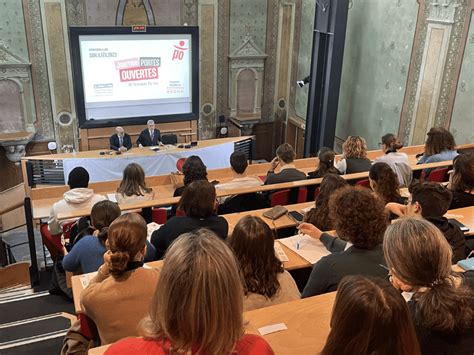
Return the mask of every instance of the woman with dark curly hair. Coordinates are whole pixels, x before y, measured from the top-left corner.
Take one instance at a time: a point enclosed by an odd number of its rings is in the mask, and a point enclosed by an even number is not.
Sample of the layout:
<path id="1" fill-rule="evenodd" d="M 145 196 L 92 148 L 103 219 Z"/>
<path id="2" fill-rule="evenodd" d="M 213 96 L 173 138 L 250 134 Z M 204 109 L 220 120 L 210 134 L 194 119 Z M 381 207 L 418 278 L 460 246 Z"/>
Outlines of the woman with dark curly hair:
<path id="1" fill-rule="evenodd" d="M 241 218 L 235 227 L 229 243 L 235 254 L 240 264 L 240 269 L 243 277 L 244 301 L 244 311 L 252 310 L 299 299 L 300 294 L 295 282 L 290 274 L 284 269 L 281 261 L 276 257 L 274 247 L 274 235 L 271 229 L 261 218 L 252 216 L 246 216 Z"/>
<path id="2" fill-rule="evenodd" d="M 339 283 L 344 276 L 351 275 L 360 275 L 387 278 L 387 271 L 379 265 L 385 265 L 385 261 L 382 246 L 383 235 L 389 221 L 384 211 L 384 203 L 373 195 L 368 189 L 357 187 L 347 187 L 338 190 L 330 199 L 329 205 L 330 213 L 333 218 L 337 234 L 342 240 L 348 242 L 344 251 L 328 255 L 324 257 L 314 265 L 309 279 L 302 293 L 302 297 L 308 297 L 336 290 Z M 308 235 L 316 239 L 320 239 L 325 234 L 313 225 L 303 222 L 299 227 L 300 232 Z M 338 242 L 344 243 L 335 237 Z"/>
<path id="3" fill-rule="evenodd" d="M 454 158 L 453 163 L 453 169 L 450 175 L 448 189 L 451 190 L 453 196 L 450 208 L 448 209 L 453 209 L 465 207 L 474 206 L 474 153 L 463 153 Z"/>
<path id="4" fill-rule="evenodd" d="M 375 163 L 371 168 L 369 172 L 369 177 L 370 185 L 372 189 L 379 198 L 386 204 L 390 202 L 404 203 L 404 199 L 401 197 L 399 189 L 399 183 L 396 175 L 388 164 L 379 162 L 381 163 Z"/>
<path id="5" fill-rule="evenodd" d="M 203 162 L 199 156 L 192 155 L 188 157 L 185 161 L 183 165 L 182 170 L 184 177 L 184 186 L 180 187 L 175 190 L 173 195 L 174 197 L 181 196 L 186 186 L 195 181 L 202 180 L 207 180 L 207 169 Z"/>
<path id="6" fill-rule="evenodd" d="M 418 164 L 423 164 L 437 162 L 446 161 L 454 159 L 458 154 L 456 150 L 456 144 L 453 135 L 446 129 L 442 127 L 432 127 L 427 134 L 427 139 L 425 143 L 425 147 L 424 151 L 423 156 L 419 159 Z"/>
<path id="7" fill-rule="evenodd" d="M 347 181 L 340 176 L 335 174 L 328 174 L 323 179 L 320 186 L 320 191 L 315 201 L 315 207 L 307 212 L 304 217 L 304 221 L 312 224 L 321 230 L 325 231 L 334 230 L 334 225 L 330 217 L 329 209 L 328 207 L 330 196 L 337 190 L 348 185 Z"/>

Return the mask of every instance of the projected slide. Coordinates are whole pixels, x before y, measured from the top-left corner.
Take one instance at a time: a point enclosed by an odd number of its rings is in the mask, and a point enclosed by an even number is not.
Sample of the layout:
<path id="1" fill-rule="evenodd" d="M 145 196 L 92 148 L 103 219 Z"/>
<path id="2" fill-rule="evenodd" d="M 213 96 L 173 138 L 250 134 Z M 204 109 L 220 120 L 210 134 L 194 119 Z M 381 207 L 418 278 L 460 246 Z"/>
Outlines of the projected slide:
<path id="1" fill-rule="evenodd" d="M 163 34 L 131 35 L 123 34 L 121 35 L 95 35 L 79 36 L 79 42 L 84 94 L 85 115 L 87 120 L 99 120 L 129 117 L 159 116 L 169 114 L 182 114 L 192 112 L 192 73 L 191 34 L 177 34 L 167 35 Z"/>

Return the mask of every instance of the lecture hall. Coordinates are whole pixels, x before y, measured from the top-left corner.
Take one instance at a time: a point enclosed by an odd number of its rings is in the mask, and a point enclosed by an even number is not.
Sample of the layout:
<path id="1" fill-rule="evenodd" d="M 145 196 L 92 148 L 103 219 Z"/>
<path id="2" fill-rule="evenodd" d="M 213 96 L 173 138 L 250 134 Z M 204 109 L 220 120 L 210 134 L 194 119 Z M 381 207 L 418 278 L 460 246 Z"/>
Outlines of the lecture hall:
<path id="1" fill-rule="evenodd" d="M 0 0 L 0 355 L 94 354 L 295 355 L 474 355 L 474 0 Z"/>

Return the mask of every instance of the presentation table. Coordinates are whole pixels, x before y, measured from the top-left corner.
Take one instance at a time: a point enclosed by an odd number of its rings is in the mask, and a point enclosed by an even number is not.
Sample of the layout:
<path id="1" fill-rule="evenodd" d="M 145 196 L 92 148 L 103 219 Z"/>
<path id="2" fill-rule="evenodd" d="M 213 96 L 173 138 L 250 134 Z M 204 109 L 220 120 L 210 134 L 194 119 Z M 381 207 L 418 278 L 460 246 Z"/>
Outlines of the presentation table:
<path id="1" fill-rule="evenodd" d="M 47 169 L 41 169 L 41 175 L 47 184 L 48 174 L 56 179 L 63 177 L 66 184 L 71 170 L 79 166 L 84 167 L 90 174 L 90 183 L 122 179 L 123 170 L 129 163 L 138 163 L 143 167 L 146 176 L 165 175 L 177 171 L 176 162 L 180 159 L 195 155 L 201 158 L 208 169 L 215 169 L 226 168 L 230 166 L 229 159 L 238 144 L 253 139 L 247 136 L 215 139 L 198 141 L 196 146 L 189 148 L 181 148 L 171 145 L 156 147 L 133 148 L 126 152 L 119 154 L 110 150 L 102 150 L 35 156 L 23 158 L 23 161 L 28 161 L 34 163 L 47 164 Z M 24 176 L 27 176 L 26 164 L 22 164 Z"/>

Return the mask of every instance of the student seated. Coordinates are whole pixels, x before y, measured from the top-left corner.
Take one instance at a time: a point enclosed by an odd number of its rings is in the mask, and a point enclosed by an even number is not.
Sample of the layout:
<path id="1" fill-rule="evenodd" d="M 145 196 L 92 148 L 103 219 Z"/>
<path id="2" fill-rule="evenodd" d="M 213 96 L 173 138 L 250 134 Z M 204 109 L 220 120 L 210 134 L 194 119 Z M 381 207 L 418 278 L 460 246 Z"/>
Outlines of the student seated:
<path id="1" fill-rule="evenodd" d="M 162 226 L 157 230 L 152 233 L 151 242 L 156 248 L 156 258 L 161 259 L 172 242 L 183 233 L 187 233 L 199 228 L 208 228 L 218 235 L 222 239 L 226 239 L 228 234 L 228 223 L 224 218 L 216 215 L 217 205 L 215 188 L 212 184 L 205 180 L 200 180 L 191 183 L 187 186 L 182 195 L 178 206 L 185 214 L 185 216 L 177 216 L 170 219 Z"/>
<path id="2" fill-rule="evenodd" d="M 369 177 L 370 185 L 375 194 L 386 204 L 390 202 L 404 203 L 404 199 L 400 196 L 399 183 L 396 175 L 389 165 L 385 163 L 380 162 L 375 164 L 371 166 L 369 173 Z"/>
<path id="3" fill-rule="evenodd" d="M 359 136 L 349 136 L 343 144 L 343 159 L 336 163 L 336 168 L 343 174 L 347 174 L 363 172 L 369 171 L 371 166 L 371 161 L 367 157 L 367 145 L 365 139 Z"/>
<path id="4" fill-rule="evenodd" d="M 324 147 L 319 150 L 318 155 L 319 164 L 316 170 L 312 172 L 308 173 L 307 179 L 323 178 L 328 174 L 340 174 L 339 170 L 334 167 L 335 156 L 335 152 L 331 149 L 326 147 Z"/>
<path id="5" fill-rule="evenodd" d="M 92 208 L 90 218 L 93 231 L 92 235 L 87 235 L 75 240 L 72 248 L 69 253 L 66 248 L 63 249 L 64 257 L 62 261 L 62 266 L 65 271 L 87 273 L 97 271 L 99 267 L 103 264 L 103 256 L 106 251 L 106 244 L 109 226 L 117 218 L 122 214 L 120 208 L 116 203 L 106 200 L 96 203 Z M 144 260 L 146 262 L 153 261 L 157 250 L 146 240 L 147 248 Z"/>
<path id="6" fill-rule="evenodd" d="M 135 213 L 128 213 L 118 218 L 110 225 L 107 240 L 107 251 L 104 255 L 104 264 L 99 268 L 97 276 L 92 279 L 88 287 L 82 292 L 81 301 L 83 313 L 93 321 L 97 327 L 102 345 L 109 344 L 125 337 L 137 335 L 137 326 L 141 319 L 146 315 L 159 278 L 159 271 L 155 269 L 142 268 L 146 249 L 147 226 L 143 218 Z"/>
<path id="7" fill-rule="evenodd" d="M 419 159 L 417 164 L 422 164 L 445 161 L 451 160 L 455 158 L 458 154 L 456 150 L 456 144 L 453 135 L 449 131 L 442 127 L 432 127 L 427 134 L 427 139 L 425 143 L 424 153 L 420 159 Z M 428 169 L 427 168 L 428 172 L 433 169 Z"/>
<path id="8" fill-rule="evenodd" d="M 115 131 L 117 132 L 111 136 L 109 140 L 110 145 L 110 149 L 113 150 L 117 151 L 124 152 L 132 148 L 132 144 L 130 136 L 124 131 L 123 127 L 116 127 Z"/>
<path id="9" fill-rule="evenodd" d="M 413 183 L 410 187 L 411 198 L 406 206 L 398 204 L 387 204 L 386 209 L 397 216 L 421 216 L 436 226 L 441 231 L 453 250 L 453 258 L 452 262 L 454 263 L 465 258 L 468 250 L 466 246 L 466 241 L 463 233 L 458 226 L 451 223 L 444 216 L 448 210 L 451 202 L 452 195 L 450 191 L 438 183 L 432 182 L 425 182 L 421 183 Z"/>
<path id="10" fill-rule="evenodd" d="M 384 239 L 384 251 L 386 260 L 390 270 L 392 285 L 401 291 L 414 293 L 408 305 L 414 321 L 422 354 L 472 354 L 474 347 L 474 294 L 468 287 L 463 284 L 463 280 L 451 270 L 452 256 L 452 251 L 439 229 L 424 219 L 405 218 L 395 222 L 387 228 Z"/>
<path id="11" fill-rule="evenodd" d="M 339 284 L 330 322 L 331 330 L 321 354 L 326 355 L 356 354 L 399 355 L 417 355 L 421 354 L 416 332 L 405 300 L 389 282 L 378 278 L 371 278 L 359 276 L 346 276 Z"/>
<path id="12" fill-rule="evenodd" d="M 267 174 L 265 182 L 266 185 L 296 181 L 306 179 L 306 174 L 296 169 L 295 165 L 293 164 L 296 154 L 292 146 L 288 143 L 284 143 L 277 148 L 276 153 L 277 156 L 273 159 L 271 163 L 271 167 Z M 278 165 L 280 165 L 280 171 L 276 174 L 275 170 Z"/>
<path id="13" fill-rule="evenodd" d="M 95 194 L 92 189 L 88 188 L 89 176 L 87 170 L 82 167 L 77 167 L 72 169 L 68 177 L 68 184 L 71 189 L 63 194 L 63 199 L 53 204 L 48 221 L 48 227 L 51 234 L 56 235 L 62 234 L 62 226 L 58 219 L 58 212 L 64 213 L 91 208 L 96 203 L 106 199 L 106 197 L 101 195 Z"/>
<path id="14" fill-rule="evenodd" d="M 384 204 L 367 189 L 358 187 L 344 187 L 334 193 L 329 202 L 329 209 L 333 219 L 337 234 L 341 239 L 350 243 L 345 250 L 328 255 L 324 257 L 314 265 L 312 272 L 302 294 L 303 298 L 334 291 L 343 277 L 349 275 L 362 275 L 386 278 L 387 274 L 385 269 L 381 265 L 385 264 L 382 247 L 382 240 L 388 221 L 384 211 Z M 323 233 L 313 225 L 307 223 L 303 223 L 298 226 L 301 233 L 306 234 L 316 239 L 320 239 Z M 328 238 L 331 242 L 333 238 Z"/>
<path id="15" fill-rule="evenodd" d="M 93 207 L 90 214 L 91 226 L 94 230 L 93 235 L 87 235 L 75 241 L 73 248 L 69 252 L 64 248 L 64 257 L 62 261 L 62 265 L 65 271 L 88 273 L 96 271 L 103 263 L 103 255 L 107 251 L 105 246 L 109 227 L 112 222 L 121 215 L 120 207 L 116 203 L 107 200 L 96 203 Z"/>
<path id="16" fill-rule="evenodd" d="M 240 265 L 240 269 L 243 277 L 243 287 L 245 296 L 244 301 L 244 311 L 252 310 L 299 299 L 300 294 L 295 282 L 292 277 L 283 267 L 282 263 L 275 254 L 274 243 L 274 234 L 268 225 L 260 217 L 244 216 L 236 225 L 229 243 L 235 254 Z"/>
<path id="17" fill-rule="evenodd" d="M 453 193 L 453 198 L 449 209 L 455 209 L 465 207 L 474 206 L 474 153 L 463 153 L 454 158 L 453 163 L 453 169 L 449 176 L 448 189 Z"/>
<path id="18" fill-rule="evenodd" d="M 200 157 L 193 155 L 188 157 L 185 161 L 183 165 L 182 170 L 184 177 L 184 186 L 176 188 L 174 192 L 173 197 L 181 196 L 186 186 L 195 181 L 203 180 L 207 181 L 207 169 Z"/>
<path id="19" fill-rule="evenodd" d="M 245 153 L 236 151 L 232 153 L 230 157 L 230 161 L 231 169 L 233 175 L 233 179 L 225 183 L 220 184 L 216 185 L 216 190 L 228 190 L 243 189 L 255 187 L 260 186 L 263 184 L 261 180 L 256 177 L 248 176 L 246 175 L 246 171 L 248 164 L 247 157 Z"/>
<path id="20" fill-rule="evenodd" d="M 184 234 L 174 242 L 167 252 L 160 275 L 160 280 L 152 299 L 148 316 L 142 321 L 139 334 L 144 338 L 128 338 L 109 346 L 107 354 L 200 354 L 244 354 L 267 355 L 274 354 L 267 342 L 258 335 L 244 334 L 245 328 L 243 317 L 243 294 L 237 262 L 230 248 L 210 231 L 204 229 L 196 232 Z"/>
<path id="21" fill-rule="evenodd" d="M 413 175 L 411 165 L 409 160 L 408 155 L 402 152 L 398 152 L 399 149 L 403 148 L 403 144 L 399 141 L 398 137 L 393 134 L 389 134 L 384 135 L 381 139 L 381 143 L 379 143 L 384 154 L 381 156 L 374 159 L 374 163 L 381 162 L 388 164 L 392 170 L 396 173 L 399 184 L 399 186 L 403 187 L 407 187 L 411 183 Z"/>
<path id="22" fill-rule="evenodd" d="M 152 189 L 146 186 L 145 178 L 145 174 L 143 169 L 140 165 L 135 163 L 131 163 L 124 169 L 123 174 L 123 178 L 117 190 L 116 199 L 119 204 L 134 203 L 151 200 L 154 198 L 154 193 Z"/>
<path id="23" fill-rule="evenodd" d="M 316 198 L 314 207 L 305 214 L 304 221 L 312 224 L 322 231 L 329 231 L 334 229 L 334 225 L 329 212 L 329 200 L 332 194 L 339 189 L 348 185 L 347 181 L 338 175 L 332 174 L 328 174 L 322 180 L 319 193 Z"/>

